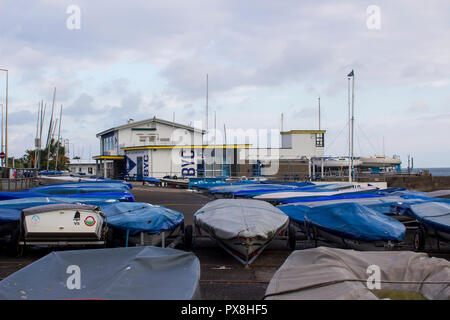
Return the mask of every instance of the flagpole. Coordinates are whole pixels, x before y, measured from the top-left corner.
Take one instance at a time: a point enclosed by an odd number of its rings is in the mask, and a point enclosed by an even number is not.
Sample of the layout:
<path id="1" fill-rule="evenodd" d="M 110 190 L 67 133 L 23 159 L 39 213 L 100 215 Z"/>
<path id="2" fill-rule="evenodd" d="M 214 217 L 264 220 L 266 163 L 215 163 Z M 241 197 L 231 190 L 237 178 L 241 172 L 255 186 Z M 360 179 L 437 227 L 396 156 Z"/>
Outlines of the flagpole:
<path id="1" fill-rule="evenodd" d="M 348 139 L 348 160 L 349 158 L 348 167 L 348 172 L 349 178 L 348 176 L 349 182 L 352 182 L 351 167 L 351 125 L 350 102 L 350 77 L 348 77 L 348 122 L 349 128 Z"/>
<path id="2" fill-rule="evenodd" d="M 355 176 L 354 178 L 354 80 L 355 78 L 353 70 L 352 71 L 353 75 L 352 76 L 352 136 L 351 155 L 351 165 L 352 179 L 354 180 Z"/>

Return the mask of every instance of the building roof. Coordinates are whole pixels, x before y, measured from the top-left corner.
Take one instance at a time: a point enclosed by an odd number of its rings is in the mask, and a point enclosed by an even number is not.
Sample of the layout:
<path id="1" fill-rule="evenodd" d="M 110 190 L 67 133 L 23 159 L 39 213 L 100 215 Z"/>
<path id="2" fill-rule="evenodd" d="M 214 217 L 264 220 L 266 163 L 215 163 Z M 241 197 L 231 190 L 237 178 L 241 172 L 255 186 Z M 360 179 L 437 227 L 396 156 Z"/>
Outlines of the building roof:
<path id="1" fill-rule="evenodd" d="M 248 148 L 252 146 L 249 144 L 228 144 L 226 145 L 152 145 L 142 146 L 124 147 L 120 149 L 127 151 L 135 150 L 154 149 L 227 149 Z"/>
<path id="2" fill-rule="evenodd" d="M 123 125 L 114 127 L 111 128 L 103 131 L 95 135 L 97 136 L 95 137 L 99 137 L 108 133 L 123 129 L 138 127 L 149 123 L 158 123 L 168 125 L 177 128 L 181 128 L 183 129 L 192 131 L 205 133 L 207 131 L 196 128 L 178 123 L 161 119 L 154 117 L 149 119 L 138 121 L 133 121 Z"/>
<path id="3" fill-rule="evenodd" d="M 318 133 L 326 133 L 326 130 L 289 130 L 291 131 L 286 131 L 280 132 L 281 135 L 292 134 L 301 134 Z"/>

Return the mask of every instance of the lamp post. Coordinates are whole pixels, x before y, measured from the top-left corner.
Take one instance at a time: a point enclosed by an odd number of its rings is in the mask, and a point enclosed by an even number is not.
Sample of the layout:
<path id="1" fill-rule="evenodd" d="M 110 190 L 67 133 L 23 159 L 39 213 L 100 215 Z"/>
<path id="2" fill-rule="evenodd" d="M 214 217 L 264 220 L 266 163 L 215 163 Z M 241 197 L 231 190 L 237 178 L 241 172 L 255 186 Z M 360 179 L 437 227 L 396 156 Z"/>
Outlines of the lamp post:
<path id="1" fill-rule="evenodd" d="M 6 73 L 6 97 L 5 116 L 5 150 L 6 168 L 8 165 L 8 70 L 6 69 L 1 69 L 0 67 L 0 71 L 5 71 Z"/>

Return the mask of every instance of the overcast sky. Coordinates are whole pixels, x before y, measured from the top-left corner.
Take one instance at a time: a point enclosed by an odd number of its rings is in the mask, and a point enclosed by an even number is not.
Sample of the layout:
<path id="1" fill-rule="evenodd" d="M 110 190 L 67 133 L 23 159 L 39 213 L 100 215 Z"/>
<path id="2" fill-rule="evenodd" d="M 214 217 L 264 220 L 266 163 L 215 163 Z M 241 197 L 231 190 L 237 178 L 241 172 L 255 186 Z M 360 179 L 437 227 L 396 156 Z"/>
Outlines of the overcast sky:
<path id="1" fill-rule="evenodd" d="M 71 153 L 86 158 L 99 154 L 99 143 L 95 134 L 116 125 L 124 124 L 129 118 L 141 120 L 155 116 L 171 121 L 174 111 L 177 122 L 187 124 L 205 120 L 206 73 L 209 74 L 210 127 L 217 112 L 217 128 L 280 129 L 280 115 L 284 113 L 284 129 L 318 129 L 317 100 L 321 99 L 321 127 L 326 130 L 326 155 L 345 155 L 348 151 L 347 73 L 355 69 L 355 147 L 357 155 L 398 154 L 406 167 L 408 154 L 413 155 L 415 167 L 450 167 L 450 0 L 415 1 L 405 0 L 373 1 L 231 1 L 160 0 L 128 1 L 0 0 L 0 67 L 9 69 L 9 155 L 17 157 L 33 147 L 36 125 L 38 101 L 43 100 L 50 106 L 55 86 L 57 111 L 63 104 L 62 137 L 70 140 Z M 76 27 L 73 11 L 66 11 L 71 4 L 80 8 L 80 28 L 69 29 L 68 24 Z M 0 100 L 5 103 L 5 73 L 0 73 Z M 374 4 L 379 12 L 368 10 Z"/>

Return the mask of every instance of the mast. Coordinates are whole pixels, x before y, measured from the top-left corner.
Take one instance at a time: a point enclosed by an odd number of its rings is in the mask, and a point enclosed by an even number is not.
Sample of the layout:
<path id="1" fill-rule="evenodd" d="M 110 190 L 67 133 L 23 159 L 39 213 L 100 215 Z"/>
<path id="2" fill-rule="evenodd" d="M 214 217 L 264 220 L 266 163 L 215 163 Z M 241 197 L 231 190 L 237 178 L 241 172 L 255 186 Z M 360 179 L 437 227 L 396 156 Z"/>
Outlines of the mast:
<path id="1" fill-rule="evenodd" d="M 208 134 L 208 88 L 209 90 L 208 85 L 208 74 L 206 74 L 206 127 L 205 125 L 206 129 L 206 133 Z"/>
<path id="2" fill-rule="evenodd" d="M 47 171 L 49 170 L 50 154 L 50 148 L 52 132 L 53 121 L 54 107 L 56 90 L 56 86 L 54 89 L 52 108 L 51 119 L 50 118 L 49 130 L 47 138 L 47 146 L 48 150 L 47 159 Z"/>
<path id="3" fill-rule="evenodd" d="M 351 167 L 351 129 L 350 110 L 350 77 L 348 77 L 348 123 L 349 127 L 348 142 L 349 143 L 348 148 L 348 166 L 349 182 L 352 182 Z"/>
<path id="4" fill-rule="evenodd" d="M 34 162 L 33 166 L 36 170 L 37 165 L 37 161 L 38 147 L 39 127 L 40 117 L 40 101 L 38 104 L 38 111 L 37 124 L 36 128 L 35 145 L 35 151 Z"/>
<path id="5" fill-rule="evenodd" d="M 352 179 L 354 179 L 354 77 L 355 79 L 353 70 L 352 69 L 352 120 L 351 118 L 352 123 L 352 127 L 351 148 L 351 171 Z"/>
<path id="6" fill-rule="evenodd" d="M 58 136 L 57 145 L 56 158 L 55 171 L 57 170 L 58 164 L 58 160 L 60 144 L 60 131 L 61 127 L 62 111 L 63 107 L 61 104 L 60 113 L 59 123 Z"/>
<path id="7" fill-rule="evenodd" d="M 320 131 L 321 127 L 321 117 L 320 102 L 320 97 L 318 97 L 318 128 Z"/>

